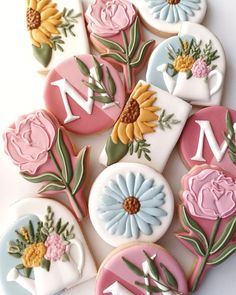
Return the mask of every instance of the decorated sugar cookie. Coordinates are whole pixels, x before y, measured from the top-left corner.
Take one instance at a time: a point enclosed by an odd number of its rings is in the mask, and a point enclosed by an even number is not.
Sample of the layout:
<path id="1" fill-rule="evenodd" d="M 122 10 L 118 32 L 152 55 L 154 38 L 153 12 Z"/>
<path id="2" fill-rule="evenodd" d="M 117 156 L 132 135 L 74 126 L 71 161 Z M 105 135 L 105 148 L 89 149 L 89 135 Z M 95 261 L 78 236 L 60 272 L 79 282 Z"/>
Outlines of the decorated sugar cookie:
<path id="1" fill-rule="evenodd" d="M 138 295 L 151 294 L 174 295 L 187 295 L 188 293 L 186 278 L 182 269 L 173 257 L 163 248 L 155 244 L 138 243 L 134 243 L 119 248 L 113 251 L 105 260 L 100 267 L 97 278 L 96 291 L 96 295 L 108 294 L 117 295 Z"/>
<path id="2" fill-rule="evenodd" d="M 86 19 L 88 23 L 88 29 L 90 33 L 90 39 L 95 48 L 100 52 L 102 57 L 107 59 L 123 70 L 125 76 L 126 90 L 130 94 L 135 85 L 135 77 L 138 72 L 143 69 L 145 63 L 149 57 L 152 50 L 155 44 L 155 40 L 144 41 L 142 30 L 137 12 L 133 4 L 126 0 L 93 0 L 86 12 Z"/>
<path id="3" fill-rule="evenodd" d="M 234 237 L 236 226 L 236 181 L 232 176 L 215 166 L 203 165 L 194 167 L 183 179 L 183 190 L 181 194 L 181 198 L 183 203 L 180 208 L 180 218 L 185 230 L 185 231 L 177 235 L 182 244 L 190 250 L 197 258 L 192 275 L 189 280 L 190 291 L 193 292 L 197 289 L 204 276 L 210 268 L 219 265 L 232 255 L 236 250 L 236 245 Z"/>
<path id="4" fill-rule="evenodd" d="M 126 99 L 124 86 L 117 71 L 108 63 L 100 58 L 90 55 L 82 55 L 70 58 L 55 67 L 48 75 L 44 93 L 44 97 L 47 109 L 55 115 L 61 124 L 67 129 L 78 134 L 87 135 L 102 131 L 112 127 L 121 113 Z"/>
<path id="5" fill-rule="evenodd" d="M 184 22 L 181 26 L 178 37 L 172 37 L 161 43 L 153 52 L 149 61 L 146 77 L 147 82 L 151 83 L 156 86 L 168 92 L 189 102 L 194 105 L 207 106 L 219 105 L 221 101 L 225 71 L 225 55 L 222 46 L 218 40 L 208 29 L 201 25 L 188 22 Z"/>
<path id="6" fill-rule="evenodd" d="M 83 187 L 85 182 L 86 168 L 86 163 L 88 159 L 88 147 L 83 148 L 79 153 L 75 153 L 71 143 L 63 127 L 60 126 L 54 117 L 50 113 L 42 110 L 20 117 L 12 126 L 10 126 L 4 135 L 4 145 L 5 151 L 19 168 L 22 176 L 27 180 L 34 183 L 44 183 L 39 191 L 40 194 L 54 194 L 62 191 L 66 192 L 72 208 L 80 221 L 87 213 L 87 206 L 83 194 Z"/>
<path id="7" fill-rule="evenodd" d="M 1 262 L 0 271 L 0 283 L 3 294 L 32 295 L 51 295 L 60 294 L 67 289 L 82 283 L 92 278 L 96 275 L 96 268 L 94 262 L 80 228 L 71 212 L 59 203 L 48 199 L 36 198 L 32 198 L 22 200 L 16 203 L 11 207 L 9 217 L 10 221 L 6 226 L 5 234 L 1 237 L 0 246 L 0 258 Z"/>
<path id="8" fill-rule="evenodd" d="M 215 165 L 230 173 L 236 177 L 236 144 L 235 139 L 236 123 L 236 111 L 228 109 L 222 106 L 218 106 L 216 107 L 208 107 L 197 112 L 189 118 L 180 139 L 180 150 L 182 158 L 188 167 L 191 167 L 205 163 Z"/>
<path id="9" fill-rule="evenodd" d="M 143 0 L 135 1 L 137 0 L 132 0 L 132 2 L 138 7 L 141 18 L 146 27 L 155 34 L 165 37 L 178 34 L 180 30 L 181 26 L 183 22 L 188 21 L 194 23 L 201 23 L 206 13 L 207 7 L 207 0 Z"/>
<path id="10" fill-rule="evenodd" d="M 161 238 L 169 227 L 173 217 L 174 203 L 172 192 L 167 182 L 164 177 L 151 168 L 144 165 L 133 163 L 118 163 L 107 168 L 98 176 L 93 185 L 90 192 L 89 203 L 89 212 L 92 223 L 95 229 L 104 241 L 113 246 L 118 246 L 127 242 L 138 241 L 154 242 Z"/>
<path id="11" fill-rule="evenodd" d="M 57 64 L 61 61 L 75 54 L 84 54 L 90 52 L 88 40 L 84 21 L 82 4 L 81 0 L 67 0 L 66 2 L 63 0 L 27 0 L 27 8 L 26 18 L 27 28 L 32 46 L 32 53 L 35 60 L 35 68 L 42 73 L 46 73 Z"/>
<path id="12" fill-rule="evenodd" d="M 191 110 L 191 106 L 182 100 L 175 97 L 166 92 L 143 81 L 139 81 L 115 125 L 103 151 L 100 157 L 100 162 L 104 165 L 108 166 L 119 161 L 130 162 L 137 162 L 151 166 L 160 172 L 162 172 L 171 153 L 176 144 Z"/>

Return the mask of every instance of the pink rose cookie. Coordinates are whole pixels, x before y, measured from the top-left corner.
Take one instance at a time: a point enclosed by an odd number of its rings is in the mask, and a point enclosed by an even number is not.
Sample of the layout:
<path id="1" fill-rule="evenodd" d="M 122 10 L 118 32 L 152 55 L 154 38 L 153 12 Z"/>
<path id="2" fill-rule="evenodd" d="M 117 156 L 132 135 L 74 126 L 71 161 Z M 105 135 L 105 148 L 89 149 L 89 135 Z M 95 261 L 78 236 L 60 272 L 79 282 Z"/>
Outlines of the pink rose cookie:
<path id="1" fill-rule="evenodd" d="M 91 254 L 79 225 L 74 216 L 66 207 L 55 201 L 45 198 L 39 198 L 27 198 L 17 202 L 10 207 L 7 223 L 4 223 L 6 229 L 0 241 L 0 276 L 1 294 L 34 295 L 50 295 L 61 294 L 68 290 L 89 280 L 96 276 L 96 267 Z"/>
<path id="2" fill-rule="evenodd" d="M 236 243 L 234 239 L 236 224 L 236 181 L 228 174 L 215 166 L 202 165 L 200 166 L 195 166 L 188 174 L 184 176 L 182 181 L 183 189 L 181 193 L 182 204 L 179 212 L 181 221 L 184 227 L 185 231 L 177 234 L 177 237 L 185 247 L 189 249 L 197 258 L 192 275 L 189 280 L 190 291 L 193 292 L 198 288 L 204 276 L 210 268 L 218 265 L 222 263 L 236 251 Z"/>
<path id="3" fill-rule="evenodd" d="M 90 52 L 88 39 L 83 14 L 82 0 L 67 0 L 66 2 L 63 0 L 27 0 L 26 17 L 27 30 L 28 30 L 32 48 L 32 52 L 35 59 L 34 65 L 38 72 L 42 73 L 46 73 L 61 61 L 75 54 L 85 54 Z"/>
<path id="4" fill-rule="evenodd" d="M 220 105 L 216 107 L 209 107 L 201 110 L 192 115 L 188 120 L 186 124 L 180 139 L 180 151 L 183 159 L 187 166 L 191 167 L 205 163 L 215 165 L 230 173 L 236 177 L 236 144 L 235 140 L 236 120 L 236 112 Z"/>
<path id="5" fill-rule="evenodd" d="M 130 93 L 134 87 L 136 74 L 142 69 L 150 54 L 155 44 L 155 40 L 151 40 L 144 42 L 142 30 L 137 12 L 133 4 L 126 0 L 94 0 L 89 6 L 86 12 L 86 19 L 88 23 L 88 29 L 90 33 L 90 38 L 92 43 L 101 54 L 102 57 L 107 59 L 119 68 L 123 69 L 124 75 L 125 75 L 126 87 L 127 92 Z"/>
<path id="6" fill-rule="evenodd" d="M 139 295 L 150 294 L 175 295 L 179 294 L 184 295 L 188 295 L 188 288 L 186 278 L 184 273 L 177 261 L 163 248 L 155 244 L 136 243 L 121 247 L 113 251 L 105 260 L 100 267 L 97 278 L 96 289 L 95 295 L 111 294 L 114 295 Z"/>
<path id="7" fill-rule="evenodd" d="M 18 166 L 23 177 L 27 180 L 34 183 L 45 182 L 39 191 L 40 194 L 54 194 L 62 191 L 66 192 L 72 208 L 80 221 L 87 213 L 87 206 L 83 194 L 83 188 L 85 183 L 86 167 L 86 163 L 88 159 L 88 146 L 81 150 L 78 154 L 74 152 L 72 145 L 63 127 L 61 127 L 53 116 L 48 112 L 42 110 L 20 117 L 4 134 L 4 145 L 5 151 L 11 158 L 14 164 Z"/>
<path id="8" fill-rule="evenodd" d="M 47 109 L 54 114 L 62 125 L 67 129 L 78 134 L 86 135 L 96 133 L 112 127 L 122 111 L 125 101 L 125 89 L 117 71 L 108 63 L 100 58 L 90 55 L 80 55 L 80 56 L 69 58 L 55 67 L 49 74 L 46 81 L 44 96 Z"/>

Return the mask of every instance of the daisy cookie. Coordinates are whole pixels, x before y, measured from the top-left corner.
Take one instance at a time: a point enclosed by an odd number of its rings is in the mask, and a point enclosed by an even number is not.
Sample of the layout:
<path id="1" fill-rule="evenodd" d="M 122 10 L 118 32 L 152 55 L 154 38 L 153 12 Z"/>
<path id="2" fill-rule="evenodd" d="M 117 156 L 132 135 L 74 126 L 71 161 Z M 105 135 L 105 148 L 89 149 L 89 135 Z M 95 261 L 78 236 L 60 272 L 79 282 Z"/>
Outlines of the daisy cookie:
<path id="1" fill-rule="evenodd" d="M 75 54 L 84 54 L 90 52 L 88 40 L 84 21 L 83 12 L 82 1 L 78 0 L 67 0 L 66 2 L 62 0 L 27 0 L 26 17 L 27 29 L 29 33 L 30 40 L 32 47 L 32 53 L 35 60 L 34 67 L 41 73 L 47 73 L 49 69 L 53 68 L 57 63 Z"/>
<path id="2" fill-rule="evenodd" d="M 46 80 L 44 94 L 44 98 L 47 109 L 55 115 L 61 124 L 68 130 L 81 135 L 87 135 L 96 133 L 111 128 L 118 118 L 122 110 L 126 100 L 125 92 L 125 88 L 116 69 L 107 62 L 98 57 L 87 54 L 85 55 L 79 55 L 68 59 L 57 65 L 49 74 Z"/>
<path id="3" fill-rule="evenodd" d="M 200 165 L 206 163 L 211 165 L 215 165 L 235 176 L 236 176 L 236 143 L 235 139 L 236 125 L 236 112 L 225 107 L 221 106 L 215 106 L 202 109 L 191 116 L 188 120 L 181 136 L 180 141 L 180 152 L 183 160 L 188 167 L 192 167 L 196 165 Z"/>
<path id="4" fill-rule="evenodd" d="M 43 184 L 39 190 L 39 194 L 57 194 L 60 192 L 65 192 L 73 210 L 79 220 L 87 215 L 87 205 L 83 193 L 86 178 L 88 155 L 89 147 L 86 147 L 75 153 L 75 152 L 64 128 L 60 126 L 52 114 L 43 110 L 39 110 L 27 115 L 22 116 L 13 124 L 7 129 L 3 136 L 4 140 L 4 147 L 5 151 L 10 157 L 15 165 L 19 167 L 21 175 L 28 181 L 34 183 Z"/>
<path id="5" fill-rule="evenodd" d="M 127 0 L 93 0 L 86 12 L 86 18 L 88 25 L 88 30 L 90 34 L 90 39 L 95 48 L 100 52 L 102 57 L 115 65 L 118 69 L 123 71 L 125 78 L 126 89 L 128 93 L 131 93 L 135 85 L 136 78 L 136 74 L 142 70 L 144 65 L 148 59 L 155 44 L 155 40 L 150 40 L 144 41 L 142 29 L 137 11 L 132 3 Z"/>
<path id="6" fill-rule="evenodd" d="M 215 166 L 203 165 L 196 166 L 187 174 L 183 177 L 182 184 L 183 190 L 181 193 L 182 204 L 179 211 L 181 221 L 185 230 L 176 236 L 184 246 L 196 256 L 193 273 L 189 279 L 189 286 L 191 294 L 197 289 L 210 268 L 215 267 L 221 264 L 233 254 L 236 250 L 236 243 L 234 238 L 236 225 L 236 180 L 229 174 Z"/>
<path id="7" fill-rule="evenodd" d="M 100 161 L 103 165 L 108 166 L 119 161 L 130 162 L 137 162 L 148 165 L 160 172 L 162 172 L 170 155 L 176 144 L 191 110 L 191 106 L 187 103 L 154 86 L 143 81 L 139 81 L 129 98 L 124 109 L 121 114 L 114 127 L 101 154 Z"/>
<path id="8" fill-rule="evenodd" d="M 138 7 L 139 13 L 144 24 L 149 30 L 158 35 L 162 37 L 167 37 L 178 34 L 180 30 L 181 26 L 183 22 L 188 21 L 194 23 L 201 23 L 203 20 L 206 13 L 207 7 L 207 0 L 140 0 L 138 1 L 134 0 L 130 0 Z"/>
<path id="9" fill-rule="evenodd" d="M 170 225 L 172 220 L 174 208 L 174 201 L 172 192 L 167 182 L 164 177 L 151 168 L 144 165 L 133 163 L 119 163 L 106 168 L 97 178 L 93 184 L 90 192 L 89 203 L 89 211 L 91 220 L 94 227 L 103 240 L 114 247 L 129 242 L 137 241 L 154 242 L 161 238 L 165 233 Z"/>
<path id="10" fill-rule="evenodd" d="M 221 44 L 217 38 L 205 27 L 201 25 L 188 22 L 183 22 L 179 32 L 178 37 L 172 37 L 166 40 L 156 47 L 150 58 L 146 75 L 146 81 L 172 94 L 189 102 L 194 105 L 209 106 L 219 105 L 221 101 L 226 67 L 225 55 Z"/>
<path id="11" fill-rule="evenodd" d="M 105 260 L 100 267 L 97 278 L 95 295 L 111 294 L 114 295 L 139 295 L 150 294 L 181 295 L 188 295 L 188 288 L 186 278 L 184 273 L 177 261 L 163 248 L 155 244 L 147 243 L 135 243 L 126 245 L 114 250 Z"/>
<path id="12" fill-rule="evenodd" d="M 33 295 L 48 295 L 61 294 L 66 290 L 83 283 L 91 279 L 96 276 L 96 267 L 81 230 L 72 213 L 62 205 L 55 201 L 44 198 L 31 198 L 21 200 L 10 207 L 9 214 L 9 219 L 6 225 L 6 230 L 2 237 L 0 243 L 0 257 L 1 261 L 0 272 L 0 282 L 2 294 Z"/>

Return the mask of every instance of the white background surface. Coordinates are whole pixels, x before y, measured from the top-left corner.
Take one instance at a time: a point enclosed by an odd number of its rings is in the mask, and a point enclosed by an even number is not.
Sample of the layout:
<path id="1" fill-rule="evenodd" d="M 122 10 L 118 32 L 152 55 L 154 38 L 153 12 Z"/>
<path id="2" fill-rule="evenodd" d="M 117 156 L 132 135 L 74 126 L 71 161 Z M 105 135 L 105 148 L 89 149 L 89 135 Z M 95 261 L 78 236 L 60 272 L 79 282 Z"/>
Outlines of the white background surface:
<path id="1" fill-rule="evenodd" d="M 20 115 L 31 112 L 44 106 L 42 96 L 44 79 L 34 72 L 32 68 L 33 60 L 29 38 L 25 26 L 25 1 L 21 0 L 9 1 L 1 1 L 0 18 L 0 34 L 1 38 L 0 57 L 0 98 L 1 102 L 0 115 L 0 133 L 2 134 L 6 127 Z M 236 58 L 235 49 L 236 45 L 235 36 L 236 20 L 235 16 L 236 0 L 208 0 L 208 11 L 204 23 L 221 41 L 225 50 L 227 59 L 227 74 L 223 99 L 223 105 L 236 109 Z M 39 186 L 26 182 L 18 173 L 18 169 L 4 153 L 1 138 L 0 147 L 0 192 L 1 196 L 0 215 L 0 231 L 4 231 L 4 221 L 7 217 L 6 209 L 13 202 L 21 198 L 35 196 Z M 236 255 L 233 255 L 228 261 L 210 271 L 200 290 L 194 294 L 198 295 L 236 295 Z M 165 237 L 158 242 L 165 246 L 177 259 L 184 268 L 186 273 L 190 272 L 194 264 L 193 258 L 180 244 L 174 237 L 173 233 L 179 230 L 180 226 L 175 215 L 172 226 Z M 93 180 L 102 168 L 96 161 L 109 133 L 107 132 L 96 136 L 81 138 L 74 135 L 73 139 L 79 148 L 88 143 L 92 146 L 91 155 L 91 178 L 88 184 L 88 190 Z M 182 163 L 176 149 L 169 160 L 164 173 L 174 192 L 176 199 L 178 203 L 178 192 L 180 188 L 180 178 L 187 171 Z M 98 266 L 112 248 L 103 242 L 94 231 L 88 219 L 83 222 L 82 226 L 89 245 L 94 254 Z M 68 295 L 94 295 L 94 281 L 67 292 Z M 158 41 L 162 40 L 153 36 Z M 148 32 L 147 37 L 151 36 Z"/>

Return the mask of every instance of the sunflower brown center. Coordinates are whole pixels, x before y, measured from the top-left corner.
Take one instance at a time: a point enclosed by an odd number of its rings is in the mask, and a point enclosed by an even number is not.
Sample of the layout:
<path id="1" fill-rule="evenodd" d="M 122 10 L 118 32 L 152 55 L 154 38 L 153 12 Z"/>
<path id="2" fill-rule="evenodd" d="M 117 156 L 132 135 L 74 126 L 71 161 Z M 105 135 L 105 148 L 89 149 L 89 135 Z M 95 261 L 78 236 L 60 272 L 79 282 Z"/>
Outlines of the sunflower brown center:
<path id="1" fill-rule="evenodd" d="M 41 16 L 39 12 L 31 8 L 29 8 L 28 7 L 26 16 L 27 22 L 27 29 L 30 30 L 37 29 L 41 24 Z"/>
<path id="2" fill-rule="evenodd" d="M 140 114 L 140 109 L 139 104 L 136 100 L 132 99 L 127 103 L 127 104 L 120 118 L 121 122 L 128 124 L 128 123 L 132 123 L 136 121 Z"/>
<path id="3" fill-rule="evenodd" d="M 176 5 L 180 3 L 181 0 L 167 0 L 168 4 L 172 5 Z"/>
<path id="4" fill-rule="evenodd" d="M 126 198 L 123 203 L 123 207 L 126 212 L 131 215 L 136 214 L 140 209 L 140 203 L 138 199 L 132 196 L 130 196 Z"/>

